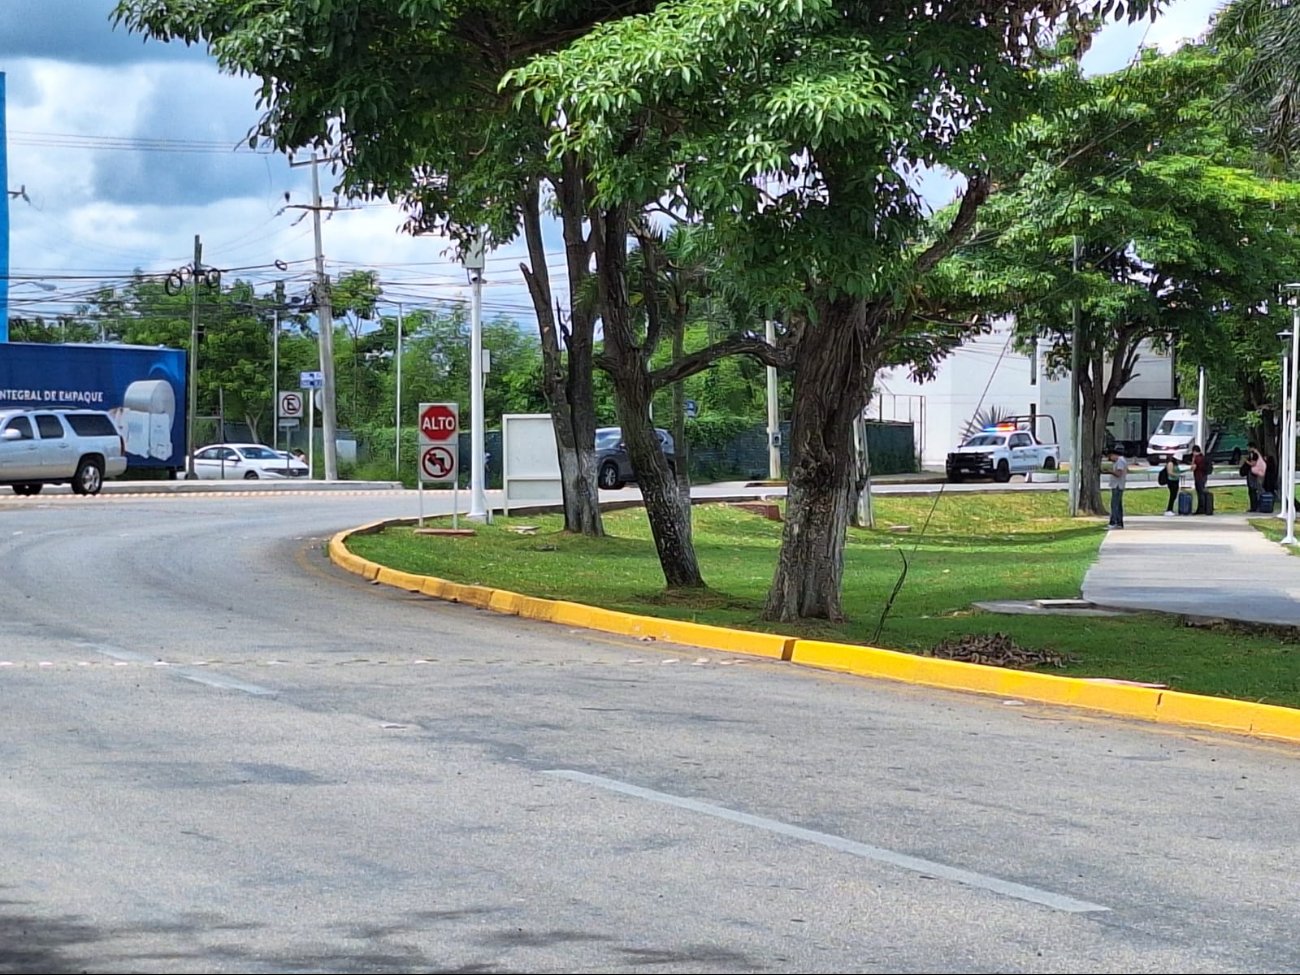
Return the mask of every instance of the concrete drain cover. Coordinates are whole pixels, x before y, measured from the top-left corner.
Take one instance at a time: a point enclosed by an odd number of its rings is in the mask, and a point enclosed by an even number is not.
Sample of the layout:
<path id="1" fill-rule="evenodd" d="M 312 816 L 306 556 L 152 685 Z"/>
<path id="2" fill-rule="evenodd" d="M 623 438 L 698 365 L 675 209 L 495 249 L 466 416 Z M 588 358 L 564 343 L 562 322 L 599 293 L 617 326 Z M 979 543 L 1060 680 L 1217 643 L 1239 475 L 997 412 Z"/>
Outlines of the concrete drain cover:
<path id="1" fill-rule="evenodd" d="M 1094 608 L 1091 602 L 1081 599 L 1040 599 L 1034 600 L 1034 605 L 1045 610 L 1073 610 Z"/>

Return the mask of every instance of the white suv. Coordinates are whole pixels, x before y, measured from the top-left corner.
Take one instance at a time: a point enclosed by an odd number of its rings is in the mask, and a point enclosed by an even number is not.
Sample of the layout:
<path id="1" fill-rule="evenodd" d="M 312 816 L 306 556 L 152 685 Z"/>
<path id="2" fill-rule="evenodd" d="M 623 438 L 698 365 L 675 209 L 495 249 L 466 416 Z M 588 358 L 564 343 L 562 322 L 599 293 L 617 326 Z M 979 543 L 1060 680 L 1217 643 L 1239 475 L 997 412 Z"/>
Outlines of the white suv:
<path id="1" fill-rule="evenodd" d="M 97 409 L 0 409 L 0 484 L 10 484 L 17 495 L 36 495 L 47 483 L 70 483 L 75 493 L 93 496 L 101 490 L 104 478 L 122 475 L 127 465 L 123 438 L 109 414 Z"/>

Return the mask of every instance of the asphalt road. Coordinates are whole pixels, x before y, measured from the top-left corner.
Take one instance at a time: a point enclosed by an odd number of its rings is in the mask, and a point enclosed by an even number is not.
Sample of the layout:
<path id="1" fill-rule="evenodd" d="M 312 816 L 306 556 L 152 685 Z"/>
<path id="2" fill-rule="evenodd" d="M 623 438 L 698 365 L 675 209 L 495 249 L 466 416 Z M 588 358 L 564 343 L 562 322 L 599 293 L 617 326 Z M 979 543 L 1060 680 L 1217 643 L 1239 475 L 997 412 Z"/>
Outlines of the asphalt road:
<path id="1" fill-rule="evenodd" d="M 579 971 L 698 972 L 1286 971 L 1300 968 L 1296 785 L 1300 754 L 1294 749 L 1113 721 L 1013 702 L 915 689 L 706 652 L 595 636 L 421 599 L 338 574 L 321 555 L 329 531 L 410 509 L 409 497 L 300 496 L 55 499 L 0 502 L 0 972 Z"/>

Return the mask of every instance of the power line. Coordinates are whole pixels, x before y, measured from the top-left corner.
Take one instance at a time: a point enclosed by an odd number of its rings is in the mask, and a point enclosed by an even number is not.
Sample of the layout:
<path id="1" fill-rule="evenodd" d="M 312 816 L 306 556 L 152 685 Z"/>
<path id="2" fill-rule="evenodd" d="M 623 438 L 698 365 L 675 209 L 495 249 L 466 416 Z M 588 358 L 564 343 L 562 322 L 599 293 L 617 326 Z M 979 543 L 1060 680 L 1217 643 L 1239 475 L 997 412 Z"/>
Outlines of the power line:
<path id="1" fill-rule="evenodd" d="M 255 155 L 275 155 L 273 150 L 250 148 L 245 137 L 227 142 L 207 140 L 166 139 L 138 137 L 105 136 L 69 133 L 39 132 L 9 129 L 9 144 L 45 148 L 83 149 L 119 151 L 173 152 L 196 153 L 221 153 L 240 152 Z"/>

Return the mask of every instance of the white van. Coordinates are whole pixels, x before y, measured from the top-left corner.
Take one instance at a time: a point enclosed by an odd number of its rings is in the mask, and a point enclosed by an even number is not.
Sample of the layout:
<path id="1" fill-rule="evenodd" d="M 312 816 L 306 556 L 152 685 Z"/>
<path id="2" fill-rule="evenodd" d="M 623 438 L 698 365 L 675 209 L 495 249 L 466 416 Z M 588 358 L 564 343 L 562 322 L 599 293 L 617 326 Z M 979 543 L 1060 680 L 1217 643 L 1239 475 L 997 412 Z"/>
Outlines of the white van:
<path id="1" fill-rule="evenodd" d="M 1183 409 L 1175 409 L 1166 413 L 1150 436 L 1147 451 L 1148 460 L 1153 464 L 1159 464 L 1171 456 L 1181 462 L 1190 461 L 1192 447 L 1198 435 L 1199 417 L 1195 410 Z"/>

